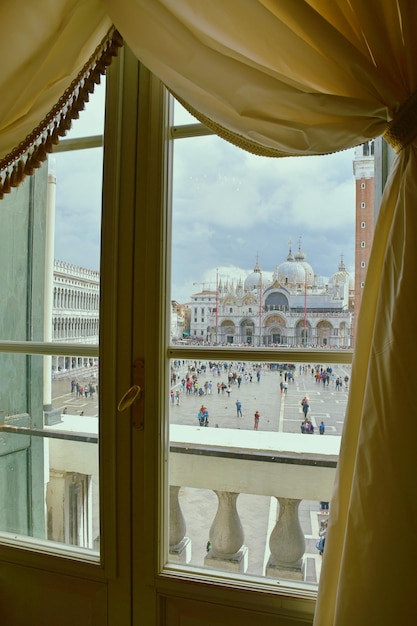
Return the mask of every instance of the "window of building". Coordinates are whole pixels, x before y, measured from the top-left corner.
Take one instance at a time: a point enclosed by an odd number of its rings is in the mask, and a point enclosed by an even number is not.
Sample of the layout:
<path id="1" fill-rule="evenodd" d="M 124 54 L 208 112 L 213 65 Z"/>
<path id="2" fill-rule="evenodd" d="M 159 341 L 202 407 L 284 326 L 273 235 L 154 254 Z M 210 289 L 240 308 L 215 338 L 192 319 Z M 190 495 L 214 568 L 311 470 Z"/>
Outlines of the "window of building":
<path id="1" fill-rule="evenodd" d="M 361 288 L 364 288 L 365 284 L 364 280 L 363 282 L 362 280 L 360 284 Z"/>
<path id="2" fill-rule="evenodd" d="M 361 261 L 360 265 L 362 267 L 360 268 L 364 268 L 366 267 L 366 263 L 365 261 Z"/>
<path id="3" fill-rule="evenodd" d="M 362 247 L 360 248 L 364 248 L 366 247 L 366 243 L 365 241 L 361 241 L 360 245 Z"/>
<path id="4" fill-rule="evenodd" d="M 361 227 L 363 230 L 366 226 L 366 224 L 363 220 L 361 223 Z"/>
<path id="5" fill-rule="evenodd" d="M 363 191 L 366 187 L 366 186 L 365 182 L 361 182 L 361 188 Z"/>
<path id="6" fill-rule="evenodd" d="M 366 203 L 365 202 L 361 202 L 361 207 L 362 209 L 366 208 Z"/>

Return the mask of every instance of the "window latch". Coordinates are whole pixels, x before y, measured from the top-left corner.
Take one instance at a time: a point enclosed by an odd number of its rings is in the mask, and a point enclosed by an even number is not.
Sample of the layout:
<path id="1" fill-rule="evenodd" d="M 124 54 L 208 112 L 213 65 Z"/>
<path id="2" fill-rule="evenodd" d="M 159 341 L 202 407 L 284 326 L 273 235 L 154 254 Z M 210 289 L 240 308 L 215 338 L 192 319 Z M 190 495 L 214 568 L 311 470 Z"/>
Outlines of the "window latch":
<path id="1" fill-rule="evenodd" d="M 144 429 L 144 403 L 143 399 L 144 383 L 144 363 L 143 359 L 138 359 L 134 362 L 133 369 L 133 380 L 134 384 L 127 390 L 120 400 L 117 407 L 119 412 L 123 412 L 129 408 L 131 409 L 132 420 L 132 424 L 135 429 L 142 430 Z"/>

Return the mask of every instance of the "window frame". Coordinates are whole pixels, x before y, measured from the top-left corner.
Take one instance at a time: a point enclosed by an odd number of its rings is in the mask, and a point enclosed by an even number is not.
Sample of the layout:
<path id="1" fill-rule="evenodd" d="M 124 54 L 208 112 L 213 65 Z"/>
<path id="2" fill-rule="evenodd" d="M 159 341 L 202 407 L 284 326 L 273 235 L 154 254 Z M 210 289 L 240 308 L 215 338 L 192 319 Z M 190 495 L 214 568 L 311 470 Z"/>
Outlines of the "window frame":
<path id="1" fill-rule="evenodd" d="M 160 553 L 158 579 L 165 585 L 169 581 L 201 583 L 210 589 L 212 585 L 224 584 L 231 592 L 248 593 L 253 597 L 253 592 L 257 592 L 255 604 L 261 604 L 262 592 L 273 595 L 273 603 L 280 603 L 284 595 L 297 603 L 301 599 L 308 602 L 308 614 L 314 611 L 316 592 L 311 590 L 311 585 L 302 585 L 304 583 L 280 581 L 280 590 L 275 583 L 263 577 L 248 579 L 229 573 L 222 575 L 218 572 L 212 572 L 168 562 L 168 518 L 160 520 L 161 543 L 162 549 Z M 353 349 L 303 349 L 277 350 L 273 348 L 250 348 L 250 354 L 247 347 L 234 347 L 190 346 L 173 344 L 168 340 L 165 351 L 164 363 L 161 363 L 161 370 L 169 369 L 170 361 L 175 359 L 214 361 L 219 360 L 242 361 L 252 360 L 256 362 L 266 361 L 276 363 L 285 361 L 299 363 L 328 361 L 337 364 L 352 364 Z M 168 127 L 166 131 L 172 141 L 214 134 L 198 122 L 194 124 L 174 125 Z M 168 197 L 165 209 L 167 224 L 171 226 L 172 197 Z M 166 471 L 163 476 L 162 491 L 157 498 L 168 497 L 162 492 L 170 487 Z M 170 275 L 170 244 L 167 245 L 168 270 Z M 168 451 L 160 449 L 160 459 L 164 459 Z M 167 500 L 160 505 L 162 510 L 167 510 Z M 168 387 L 163 390 L 164 403 Z M 164 314 L 169 317 L 170 311 L 167 307 Z M 167 238 L 171 238 L 171 231 L 168 227 Z M 172 160 L 172 145 L 169 152 Z M 173 176 L 170 171 L 167 178 Z M 171 160 L 168 167 L 172 167 Z"/>

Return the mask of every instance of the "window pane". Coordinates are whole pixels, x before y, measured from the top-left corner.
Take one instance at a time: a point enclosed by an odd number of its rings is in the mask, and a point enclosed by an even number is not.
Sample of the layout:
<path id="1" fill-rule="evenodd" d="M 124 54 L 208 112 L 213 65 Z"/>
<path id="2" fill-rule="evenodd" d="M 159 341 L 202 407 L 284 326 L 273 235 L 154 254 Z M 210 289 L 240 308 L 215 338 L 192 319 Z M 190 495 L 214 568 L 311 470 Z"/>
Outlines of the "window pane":
<path id="1" fill-rule="evenodd" d="M 169 564 L 184 563 L 209 575 L 214 570 L 247 576 L 274 578 L 316 585 L 320 577 L 321 551 L 316 545 L 325 530 L 347 398 L 350 365 L 337 365 L 328 354 L 325 362 L 306 363 L 298 353 L 292 366 L 279 355 L 289 351 L 352 348 L 354 343 L 355 189 L 359 183 L 352 174 L 353 151 L 305 159 L 266 159 L 247 154 L 212 135 L 178 140 L 174 142 L 171 290 L 171 379 L 167 397 L 170 407 L 170 485 Z M 224 356 L 208 360 L 206 347 L 222 348 Z M 202 404 L 209 410 L 208 427 L 197 419 Z M 302 401 L 307 395 L 309 407 L 305 416 Z M 224 348 L 233 349 L 233 361 L 226 356 Z M 271 361 L 265 361 L 265 349 L 271 350 Z M 186 346 L 186 359 L 181 358 L 181 346 Z M 255 412 L 261 416 L 256 427 Z"/>
<path id="2" fill-rule="evenodd" d="M 260 577 L 286 579 L 315 584 L 319 581 L 321 559 L 316 544 L 326 528 L 344 418 L 350 374 L 350 365 L 237 361 L 176 360 L 171 360 L 171 383 L 169 403 L 171 452 L 170 463 L 170 545 L 169 560 L 172 564 L 180 562 L 209 571 L 213 569 Z"/>
<path id="3" fill-rule="evenodd" d="M 81 149 L 83 140 L 68 144 L 64 141 L 41 167 L 1 201 L 3 224 L 0 237 L 5 273 L 2 283 L 0 345 L 0 365 L 2 394 L 1 437 L 4 445 L 0 453 L 2 485 L 0 504 L 0 531 L 3 540 L 8 541 L 8 533 L 37 540 L 43 551 L 57 542 L 63 546 L 75 546 L 80 558 L 97 560 L 100 540 L 98 485 L 98 370 L 102 154 L 101 137 L 95 143 L 100 147 Z M 103 92 L 99 91 L 87 106 L 84 120 L 78 119 L 69 138 L 102 133 L 104 114 Z M 63 344 L 59 349 L 41 349 L 46 344 Z M 22 342 L 19 351 L 14 350 L 9 341 Z M 76 150 L 66 152 L 68 145 Z"/>
<path id="4" fill-rule="evenodd" d="M 176 141 L 174 147 L 172 298 L 174 302 L 171 324 L 173 341 L 189 339 L 196 343 L 267 346 L 271 345 L 352 347 L 354 291 L 355 211 L 355 183 L 352 173 L 352 152 L 333 156 L 334 161 L 321 157 L 310 159 L 265 159 L 248 154 L 215 137 L 208 136 Z M 334 332 L 337 327 L 339 331 L 337 339 Z"/>
<path id="5" fill-rule="evenodd" d="M 3 407 L 0 412 L 0 435 L 1 439 L 0 470 L 3 479 L 0 483 L 0 501 L 8 505 L 0 507 L 0 532 L 5 540 L 9 533 L 76 546 L 96 552 L 99 547 L 98 469 L 98 432 L 97 375 L 79 374 L 79 381 L 91 385 L 88 396 L 75 393 L 67 376 L 53 376 L 52 385 L 47 384 L 51 374 L 51 356 L 0 353 L 0 364 Z"/>

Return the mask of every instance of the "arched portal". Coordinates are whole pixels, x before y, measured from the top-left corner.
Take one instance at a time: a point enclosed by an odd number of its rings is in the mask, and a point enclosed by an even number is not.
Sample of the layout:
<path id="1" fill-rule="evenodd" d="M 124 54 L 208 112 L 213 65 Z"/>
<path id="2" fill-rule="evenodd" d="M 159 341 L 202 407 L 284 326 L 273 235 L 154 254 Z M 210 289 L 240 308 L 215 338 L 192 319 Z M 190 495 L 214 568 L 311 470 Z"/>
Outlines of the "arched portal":
<path id="1" fill-rule="evenodd" d="M 224 320 L 220 327 L 220 343 L 234 343 L 235 341 L 236 328 L 234 323 L 230 320 Z"/>
<path id="2" fill-rule="evenodd" d="M 311 345 L 312 341 L 312 335 L 311 326 L 309 322 L 303 319 L 298 322 L 295 328 L 295 340 L 297 345 L 306 346 Z"/>
<path id="3" fill-rule="evenodd" d="M 265 320 L 264 345 L 279 345 L 287 343 L 287 332 L 285 319 L 279 315 L 272 315 Z"/>
<path id="4" fill-rule="evenodd" d="M 326 320 L 322 320 L 317 324 L 316 329 L 316 341 L 318 346 L 331 346 L 331 341 L 333 326 Z"/>
<path id="5" fill-rule="evenodd" d="M 249 345 L 253 345 L 254 341 L 254 322 L 250 319 L 246 318 L 241 321 L 240 326 L 240 334 L 241 342 Z"/>

